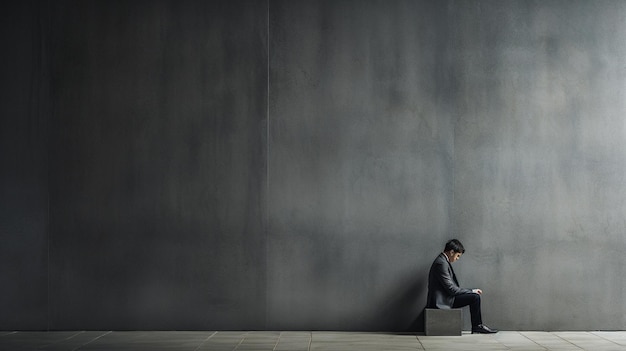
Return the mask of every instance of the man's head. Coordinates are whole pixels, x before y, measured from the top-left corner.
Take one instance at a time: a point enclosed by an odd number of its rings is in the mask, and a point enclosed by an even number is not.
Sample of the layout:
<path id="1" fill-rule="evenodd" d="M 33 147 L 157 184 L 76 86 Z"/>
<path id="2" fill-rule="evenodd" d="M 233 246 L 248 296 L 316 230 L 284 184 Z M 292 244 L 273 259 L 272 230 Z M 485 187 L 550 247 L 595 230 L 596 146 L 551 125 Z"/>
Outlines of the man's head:
<path id="1" fill-rule="evenodd" d="M 456 239 L 452 239 L 446 243 L 444 250 L 444 255 L 445 253 L 448 258 L 449 262 L 452 263 L 459 259 L 461 256 L 465 251 L 464 247 L 460 241 Z"/>

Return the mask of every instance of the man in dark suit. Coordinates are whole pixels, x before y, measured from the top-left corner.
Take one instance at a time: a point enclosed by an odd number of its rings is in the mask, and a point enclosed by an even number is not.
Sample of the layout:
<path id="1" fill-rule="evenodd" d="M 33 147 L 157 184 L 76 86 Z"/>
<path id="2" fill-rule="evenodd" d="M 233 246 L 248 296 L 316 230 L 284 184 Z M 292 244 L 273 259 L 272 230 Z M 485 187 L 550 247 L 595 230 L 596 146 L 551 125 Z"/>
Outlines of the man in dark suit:
<path id="1" fill-rule="evenodd" d="M 455 274 L 450 263 L 457 261 L 466 250 L 458 239 L 453 239 L 447 242 L 443 252 L 434 260 L 429 273 L 429 281 L 427 303 L 427 308 L 449 309 L 469 306 L 470 310 L 472 326 L 472 333 L 495 333 L 498 331 L 483 324 L 481 313 L 481 289 L 469 289 L 460 287 Z"/>

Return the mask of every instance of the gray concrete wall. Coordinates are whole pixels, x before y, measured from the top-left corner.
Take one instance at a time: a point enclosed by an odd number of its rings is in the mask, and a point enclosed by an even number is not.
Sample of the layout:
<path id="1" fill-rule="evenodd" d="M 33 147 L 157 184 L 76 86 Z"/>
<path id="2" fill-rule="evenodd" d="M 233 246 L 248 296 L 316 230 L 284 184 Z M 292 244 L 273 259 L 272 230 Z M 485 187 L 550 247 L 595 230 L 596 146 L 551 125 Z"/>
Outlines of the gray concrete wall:
<path id="1" fill-rule="evenodd" d="M 270 92 L 268 275 L 268 328 L 273 329 L 356 329 L 360 330 L 405 329 L 415 321 L 424 305 L 428 267 L 451 229 L 453 136 L 452 78 L 446 68 L 451 50 L 444 3 L 397 2 L 271 1 L 270 8 Z"/>
<path id="2" fill-rule="evenodd" d="M 460 238 L 470 246 L 458 269 L 465 282 L 484 287 L 485 292 L 485 317 L 492 323 L 506 328 L 547 330 L 588 329 L 624 329 L 626 325 L 626 277 L 621 253 L 625 250 L 626 178 L 626 3 L 621 1 L 577 1 L 497 2 L 461 2 L 454 8 L 458 26 L 460 54 L 457 59 L 459 83 L 458 116 L 455 125 L 454 227 Z"/>
<path id="3" fill-rule="evenodd" d="M 48 275 L 47 265 L 48 255 L 48 173 L 47 160 L 48 122 L 50 105 L 49 92 L 49 76 L 46 63 L 48 59 L 45 36 L 47 25 L 46 9 L 31 1 L 24 1 L 11 4 L 4 4 L 0 6 L 0 86 L 0 312 L 0 330 L 21 329 L 43 329 L 47 328 L 48 297 L 47 293 Z"/>
<path id="4" fill-rule="evenodd" d="M 0 329 L 250 329 L 421 330 L 428 267 L 449 237 L 460 237 L 468 252 L 455 267 L 463 285 L 485 289 L 484 315 L 487 322 L 503 329 L 624 329 L 624 276 L 619 254 L 623 249 L 624 178 L 626 137 L 624 121 L 626 4 L 619 1 L 268 1 L 38 1 L 8 7 L 2 14 L 1 90 L 0 209 L 0 309 Z"/>
<path id="5" fill-rule="evenodd" d="M 265 122 L 267 106 L 266 4 L 255 2 L 160 1 L 156 2 L 67 1 L 54 3 L 52 42 L 53 109 L 51 118 L 50 165 L 50 322 L 52 329 L 262 329 L 265 324 L 265 268 L 264 231 Z"/>

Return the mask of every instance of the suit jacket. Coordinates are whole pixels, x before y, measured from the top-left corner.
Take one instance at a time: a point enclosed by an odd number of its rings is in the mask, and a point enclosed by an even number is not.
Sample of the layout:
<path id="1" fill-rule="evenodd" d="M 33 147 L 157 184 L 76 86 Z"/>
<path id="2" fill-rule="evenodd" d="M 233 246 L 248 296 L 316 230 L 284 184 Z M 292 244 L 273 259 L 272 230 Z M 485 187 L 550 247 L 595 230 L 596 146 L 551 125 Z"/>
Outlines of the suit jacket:
<path id="1" fill-rule="evenodd" d="M 472 289 L 462 288 L 460 287 L 454 272 L 444 253 L 441 253 L 434 261 L 430 269 L 428 287 L 427 308 L 452 309 L 456 296 L 461 294 L 472 293 Z"/>

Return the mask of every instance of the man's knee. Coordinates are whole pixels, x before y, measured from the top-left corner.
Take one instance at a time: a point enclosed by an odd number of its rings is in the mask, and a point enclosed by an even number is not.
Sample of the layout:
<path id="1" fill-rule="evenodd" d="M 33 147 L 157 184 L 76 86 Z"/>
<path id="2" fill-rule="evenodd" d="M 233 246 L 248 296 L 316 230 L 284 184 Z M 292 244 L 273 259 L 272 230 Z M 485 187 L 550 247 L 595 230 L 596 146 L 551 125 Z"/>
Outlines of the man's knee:
<path id="1" fill-rule="evenodd" d="M 466 294 L 466 300 L 468 305 L 472 305 L 476 304 L 480 305 L 481 296 L 478 294 L 476 293 Z"/>
<path id="2" fill-rule="evenodd" d="M 476 304 L 480 305 L 481 299 L 481 295 L 476 293 L 475 293 L 471 295 L 474 295 L 472 303 L 475 304 Z"/>

